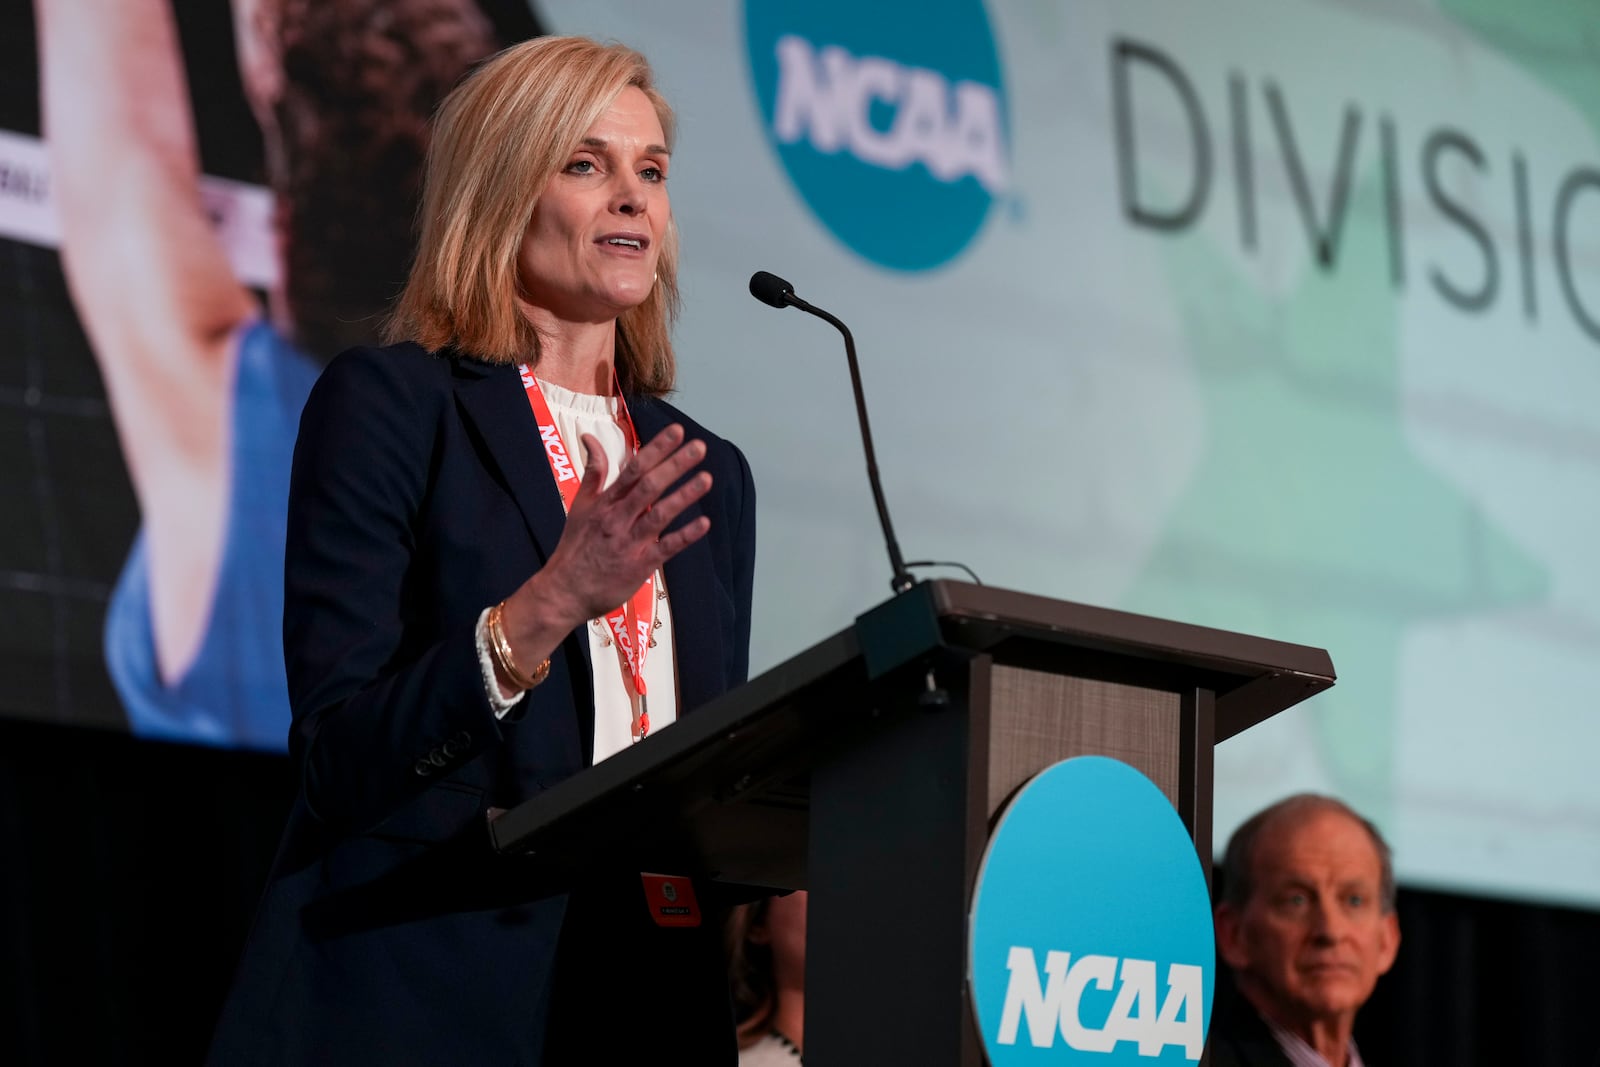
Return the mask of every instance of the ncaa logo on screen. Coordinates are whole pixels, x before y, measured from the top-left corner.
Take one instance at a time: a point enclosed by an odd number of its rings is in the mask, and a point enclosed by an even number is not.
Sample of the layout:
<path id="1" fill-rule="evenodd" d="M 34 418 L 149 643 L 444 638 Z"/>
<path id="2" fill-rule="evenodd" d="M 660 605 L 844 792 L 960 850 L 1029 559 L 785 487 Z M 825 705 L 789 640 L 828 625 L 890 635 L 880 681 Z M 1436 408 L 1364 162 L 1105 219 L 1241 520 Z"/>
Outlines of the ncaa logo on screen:
<path id="1" fill-rule="evenodd" d="M 1191 839 L 1173 807 L 1155 785 L 1133 768 L 1106 757 L 1088 756 L 1060 762 L 1032 779 L 1007 807 L 990 840 L 978 875 L 969 922 L 968 986 L 983 1045 L 993 1067 L 1024 1067 L 1035 1064 L 1111 1065 L 1197 1062 L 1204 1048 L 1214 984 L 1213 932 L 1208 889 Z"/>
<path id="2" fill-rule="evenodd" d="M 832 0 L 785 4 L 764 0 L 748 0 L 745 6 L 746 39 L 754 84 L 767 136 L 802 198 L 827 229 L 856 253 L 880 266 L 907 272 L 927 270 L 949 262 L 969 245 L 1009 183 L 1005 97 L 994 37 L 981 0 L 885 0 L 870 4 Z"/>

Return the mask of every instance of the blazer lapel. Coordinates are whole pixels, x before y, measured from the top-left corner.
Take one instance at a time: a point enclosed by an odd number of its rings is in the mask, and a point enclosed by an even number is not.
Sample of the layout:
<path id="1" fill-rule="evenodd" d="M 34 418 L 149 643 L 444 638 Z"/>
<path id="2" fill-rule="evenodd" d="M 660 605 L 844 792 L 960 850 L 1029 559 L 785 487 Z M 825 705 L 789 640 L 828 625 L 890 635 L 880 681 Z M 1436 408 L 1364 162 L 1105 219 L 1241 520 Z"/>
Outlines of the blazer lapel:
<path id="1" fill-rule="evenodd" d="M 539 433 L 515 366 L 483 367 L 458 363 L 470 376 L 457 384 L 456 396 L 468 423 L 479 433 L 506 486 L 521 513 L 542 559 L 547 561 L 559 541 L 565 523 L 565 510 L 539 441 Z"/>
<path id="2" fill-rule="evenodd" d="M 725 658 L 715 599 L 718 584 L 708 535 L 669 559 L 663 569 L 670 600 L 673 627 L 680 713 L 697 708 L 727 688 L 723 678 Z M 666 412 L 650 398 L 629 398 L 629 411 L 643 445 L 671 423 Z M 688 507 L 668 529 L 676 528 L 703 514 L 698 501 Z"/>

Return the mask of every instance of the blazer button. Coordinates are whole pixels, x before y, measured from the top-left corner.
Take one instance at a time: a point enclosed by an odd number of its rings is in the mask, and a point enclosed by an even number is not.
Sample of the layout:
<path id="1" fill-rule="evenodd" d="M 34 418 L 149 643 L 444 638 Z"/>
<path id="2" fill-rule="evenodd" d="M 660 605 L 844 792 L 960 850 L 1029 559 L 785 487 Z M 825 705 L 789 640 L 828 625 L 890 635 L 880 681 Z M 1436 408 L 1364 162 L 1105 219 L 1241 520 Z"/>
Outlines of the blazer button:
<path id="1" fill-rule="evenodd" d="M 428 755 L 428 761 L 436 767 L 444 767 L 449 761 L 446 754 L 437 748 Z"/>
<path id="2" fill-rule="evenodd" d="M 415 773 L 425 777 L 431 775 L 433 771 L 433 765 L 426 760 L 418 760 L 414 766 Z"/>
<path id="3" fill-rule="evenodd" d="M 461 754 L 462 748 L 454 738 L 443 743 L 442 750 L 446 757 L 453 759 Z"/>
<path id="4" fill-rule="evenodd" d="M 463 730 L 456 735 L 453 739 L 460 748 L 464 749 L 470 744 L 472 739 L 469 732 Z"/>

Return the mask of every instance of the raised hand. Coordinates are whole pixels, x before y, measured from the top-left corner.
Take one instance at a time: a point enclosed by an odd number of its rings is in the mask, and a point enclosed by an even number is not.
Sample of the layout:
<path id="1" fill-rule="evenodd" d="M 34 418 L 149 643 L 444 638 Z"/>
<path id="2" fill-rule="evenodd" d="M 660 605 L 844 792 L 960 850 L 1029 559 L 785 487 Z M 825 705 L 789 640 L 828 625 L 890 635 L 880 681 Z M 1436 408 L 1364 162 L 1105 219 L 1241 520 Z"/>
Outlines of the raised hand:
<path id="1" fill-rule="evenodd" d="M 682 426 L 673 425 L 660 432 L 625 463 L 614 483 L 606 487 L 610 465 L 597 439 L 584 434 L 585 474 L 572 504 L 561 539 L 546 566 L 528 580 L 505 604 L 502 622 L 518 663 L 535 664 L 545 658 L 571 630 L 621 605 L 660 565 L 708 533 L 710 522 L 704 515 L 663 536 L 664 529 L 711 488 L 712 476 L 703 470 L 671 489 L 705 458 L 705 445 L 699 441 L 685 442 Z"/>

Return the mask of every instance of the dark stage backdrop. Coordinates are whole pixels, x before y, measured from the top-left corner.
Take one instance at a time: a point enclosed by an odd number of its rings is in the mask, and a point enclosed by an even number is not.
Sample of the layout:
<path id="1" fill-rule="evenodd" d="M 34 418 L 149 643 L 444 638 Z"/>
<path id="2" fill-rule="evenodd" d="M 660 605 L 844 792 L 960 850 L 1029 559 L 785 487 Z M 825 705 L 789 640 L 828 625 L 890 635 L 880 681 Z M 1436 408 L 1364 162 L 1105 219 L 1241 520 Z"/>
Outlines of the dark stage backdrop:
<path id="1" fill-rule="evenodd" d="M 102 731 L 0 721 L 0 1064 L 176 1065 L 200 1062 L 288 807 L 292 775 L 282 756 L 158 744 Z M 1399 897 L 1403 942 L 1397 964 L 1361 1017 L 1357 1037 L 1371 1067 L 1590 1067 L 1600 1061 L 1593 1023 L 1594 961 L 1600 954 L 1600 914 L 1403 889 Z"/>

